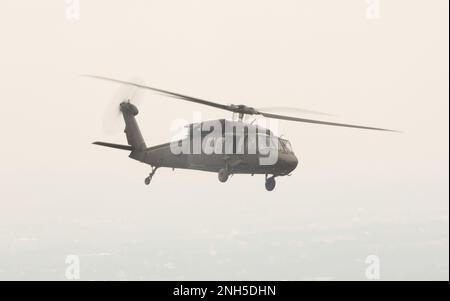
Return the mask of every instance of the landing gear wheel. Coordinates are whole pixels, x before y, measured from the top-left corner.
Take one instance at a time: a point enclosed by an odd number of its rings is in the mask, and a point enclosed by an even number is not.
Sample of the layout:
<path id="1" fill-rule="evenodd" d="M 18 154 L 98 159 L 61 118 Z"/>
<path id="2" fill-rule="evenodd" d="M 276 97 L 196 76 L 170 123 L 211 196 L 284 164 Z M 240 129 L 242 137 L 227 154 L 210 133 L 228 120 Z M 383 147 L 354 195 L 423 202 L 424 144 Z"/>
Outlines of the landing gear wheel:
<path id="1" fill-rule="evenodd" d="M 275 188 L 276 184 L 275 178 L 274 177 L 271 177 L 267 178 L 265 183 L 265 187 L 267 191 L 271 191 Z"/>
<path id="2" fill-rule="evenodd" d="M 229 176 L 228 172 L 224 169 L 220 169 L 218 175 L 218 177 L 219 181 L 223 183 L 227 181 Z"/>
<path id="3" fill-rule="evenodd" d="M 144 182 L 145 182 L 146 185 L 149 185 L 152 179 L 152 178 L 156 171 L 158 167 L 153 167 L 151 172 L 148 177 L 146 177 Z"/>

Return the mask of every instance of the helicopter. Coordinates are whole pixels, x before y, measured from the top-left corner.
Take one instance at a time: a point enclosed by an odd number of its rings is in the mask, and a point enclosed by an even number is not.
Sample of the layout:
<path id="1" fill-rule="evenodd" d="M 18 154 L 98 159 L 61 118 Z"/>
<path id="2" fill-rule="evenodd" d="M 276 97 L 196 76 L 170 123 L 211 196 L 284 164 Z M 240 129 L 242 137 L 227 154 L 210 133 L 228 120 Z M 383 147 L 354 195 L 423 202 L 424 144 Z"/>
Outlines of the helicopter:
<path id="1" fill-rule="evenodd" d="M 156 88 L 131 81 L 126 81 L 95 75 L 83 75 L 88 77 L 116 83 L 136 88 L 149 90 L 166 96 L 231 112 L 238 116 L 238 120 L 217 119 L 187 125 L 188 133 L 186 137 L 178 140 L 148 147 L 142 135 L 136 120 L 139 111 L 129 98 L 122 101 L 118 108 L 123 117 L 125 124 L 124 132 L 127 140 L 127 145 L 98 141 L 92 143 L 96 145 L 129 151 L 130 158 L 151 166 L 151 171 L 144 181 L 144 184 L 149 185 L 158 168 L 189 169 L 217 173 L 218 180 L 224 184 L 233 174 L 265 175 L 265 187 L 267 191 L 273 191 L 276 185 L 275 178 L 290 175 L 296 168 L 299 162 L 288 139 L 277 136 L 268 129 L 245 121 L 245 116 L 261 116 L 268 118 L 298 122 L 369 130 L 397 132 L 389 129 L 311 119 L 275 114 L 241 104 L 237 105 L 231 104 L 227 105 Z"/>

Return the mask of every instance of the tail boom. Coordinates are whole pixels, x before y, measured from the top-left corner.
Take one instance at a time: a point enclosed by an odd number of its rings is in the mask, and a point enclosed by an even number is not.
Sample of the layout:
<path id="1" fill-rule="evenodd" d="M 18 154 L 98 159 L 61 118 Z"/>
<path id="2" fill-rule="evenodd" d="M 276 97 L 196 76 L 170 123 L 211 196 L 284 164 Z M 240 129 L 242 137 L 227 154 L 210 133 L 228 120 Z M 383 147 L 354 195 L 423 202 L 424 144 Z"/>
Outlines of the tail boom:
<path id="1" fill-rule="evenodd" d="M 128 144 L 135 150 L 139 151 L 144 150 L 147 148 L 144 140 L 138 125 L 135 117 L 138 113 L 138 109 L 132 104 L 128 102 L 122 102 L 120 105 L 120 109 L 123 115 L 125 123 L 125 132 L 127 139 Z"/>

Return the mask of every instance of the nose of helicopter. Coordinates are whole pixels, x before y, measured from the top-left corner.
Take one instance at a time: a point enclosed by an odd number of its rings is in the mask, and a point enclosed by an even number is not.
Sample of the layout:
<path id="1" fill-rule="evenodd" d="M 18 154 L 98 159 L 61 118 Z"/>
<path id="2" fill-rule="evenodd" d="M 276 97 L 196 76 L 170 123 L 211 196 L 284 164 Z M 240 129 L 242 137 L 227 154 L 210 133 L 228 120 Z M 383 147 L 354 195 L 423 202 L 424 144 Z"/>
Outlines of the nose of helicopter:
<path id="1" fill-rule="evenodd" d="M 289 172 L 292 172 L 296 168 L 298 164 L 298 160 L 296 156 L 292 154 L 293 155 L 289 157 L 287 161 L 287 164 Z"/>
<path id="2" fill-rule="evenodd" d="M 296 168 L 298 164 L 298 160 L 296 156 L 293 154 L 288 155 L 290 156 L 286 156 L 282 158 L 282 167 L 284 171 L 285 174 L 288 174 L 292 172 Z"/>

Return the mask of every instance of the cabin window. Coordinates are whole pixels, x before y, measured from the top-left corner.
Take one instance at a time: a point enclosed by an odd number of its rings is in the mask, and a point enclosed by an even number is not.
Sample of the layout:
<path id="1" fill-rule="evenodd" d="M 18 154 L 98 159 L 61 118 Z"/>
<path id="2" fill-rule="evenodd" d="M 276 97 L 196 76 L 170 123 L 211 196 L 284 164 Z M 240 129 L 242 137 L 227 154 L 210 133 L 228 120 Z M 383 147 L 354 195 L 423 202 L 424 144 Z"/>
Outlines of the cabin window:
<path id="1" fill-rule="evenodd" d="M 246 153 L 245 144 L 245 136 L 241 135 L 237 136 L 235 136 L 235 142 L 236 144 L 235 153 L 240 154 L 244 154 Z"/>
<path id="2" fill-rule="evenodd" d="M 209 147 L 213 148 L 215 144 L 215 137 L 206 137 L 203 141 L 205 147 Z"/>
<path id="3" fill-rule="evenodd" d="M 214 142 L 214 152 L 217 154 L 221 154 L 223 153 L 224 145 L 224 138 L 222 137 L 215 137 Z"/>
<path id="4" fill-rule="evenodd" d="M 216 137 L 210 136 L 205 136 L 203 140 L 202 149 L 203 153 L 207 154 L 211 154 L 215 153 L 215 141 Z"/>
<path id="5" fill-rule="evenodd" d="M 247 154 L 256 154 L 257 152 L 257 139 L 256 135 L 248 135 L 246 138 L 246 146 L 245 144 L 246 149 L 247 150 L 245 150 Z"/>

